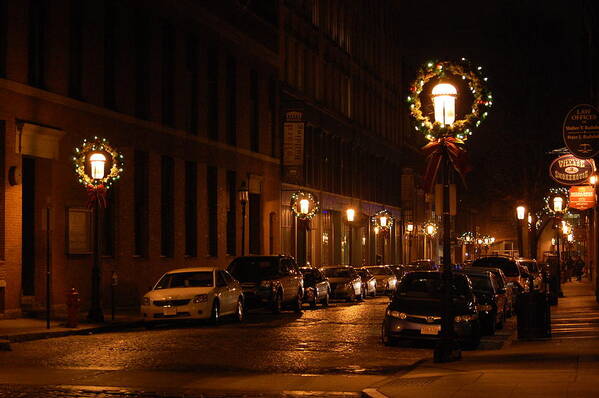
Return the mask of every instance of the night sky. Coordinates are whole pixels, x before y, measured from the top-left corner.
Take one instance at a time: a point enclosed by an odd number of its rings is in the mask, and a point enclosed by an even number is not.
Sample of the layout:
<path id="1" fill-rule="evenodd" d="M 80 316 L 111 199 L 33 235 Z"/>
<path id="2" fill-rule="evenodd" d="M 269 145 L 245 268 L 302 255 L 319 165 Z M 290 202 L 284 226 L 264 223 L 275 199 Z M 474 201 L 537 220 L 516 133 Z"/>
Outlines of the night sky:
<path id="1" fill-rule="evenodd" d="M 464 56 L 477 65 L 481 65 L 489 78 L 489 84 L 494 96 L 494 104 L 489 116 L 467 143 L 474 170 L 468 177 L 468 196 L 476 196 L 476 203 L 483 206 L 485 201 L 500 198 L 512 201 L 523 199 L 532 202 L 538 201 L 548 187 L 553 185 L 547 175 L 548 164 L 556 155 L 547 155 L 548 151 L 564 146 L 561 132 L 563 120 L 570 108 L 579 103 L 596 103 L 591 88 L 589 46 L 597 55 L 597 43 L 593 44 L 585 26 L 598 26 L 597 5 L 590 1 L 500 1 L 478 2 L 469 1 L 424 3 L 417 1 L 402 2 L 404 38 L 402 45 L 407 58 L 404 70 L 406 86 L 413 80 L 416 66 L 431 59 L 458 59 Z"/>

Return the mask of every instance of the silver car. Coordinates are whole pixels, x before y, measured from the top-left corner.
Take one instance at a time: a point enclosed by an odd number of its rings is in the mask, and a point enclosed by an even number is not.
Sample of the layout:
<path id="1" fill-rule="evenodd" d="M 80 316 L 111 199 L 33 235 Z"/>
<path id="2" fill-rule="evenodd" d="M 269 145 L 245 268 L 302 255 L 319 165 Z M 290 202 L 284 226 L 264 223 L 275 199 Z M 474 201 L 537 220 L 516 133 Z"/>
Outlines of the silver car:
<path id="1" fill-rule="evenodd" d="M 361 278 L 353 268 L 348 266 L 339 266 L 335 267 L 331 267 L 323 268 L 322 271 L 329 280 L 332 298 L 342 298 L 348 301 L 354 301 L 357 299 L 363 299 L 362 293 L 363 291 Z"/>
<path id="2" fill-rule="evenodd" d="M 397 282 L 397 278 L 394 272 L 389 266 L 383 265 L 377 266 L 368 266 L 363 268 L 367 269 L 371 274 L 373 274 L 376 280 L 376 287 L 377 293 L 382 294 L 392 294 L 396 287 Z"/>

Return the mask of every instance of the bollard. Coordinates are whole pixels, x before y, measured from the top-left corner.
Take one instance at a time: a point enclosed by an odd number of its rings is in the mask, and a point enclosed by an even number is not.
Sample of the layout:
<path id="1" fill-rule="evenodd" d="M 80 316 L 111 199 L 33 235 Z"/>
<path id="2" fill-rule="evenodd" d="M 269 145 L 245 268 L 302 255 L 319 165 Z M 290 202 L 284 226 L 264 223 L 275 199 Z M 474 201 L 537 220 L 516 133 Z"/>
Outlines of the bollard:
<path id="1" fill-rule="evenodd" d="M 67 291 L 66 296 L 67 314 L 67 318 L 66 327 L 72 328 L 76 328 L 78 326 L 79 310 L 80 299 L 79 298 L 79 294 L 75 288 L 70 289 L 72 290 Z"/>

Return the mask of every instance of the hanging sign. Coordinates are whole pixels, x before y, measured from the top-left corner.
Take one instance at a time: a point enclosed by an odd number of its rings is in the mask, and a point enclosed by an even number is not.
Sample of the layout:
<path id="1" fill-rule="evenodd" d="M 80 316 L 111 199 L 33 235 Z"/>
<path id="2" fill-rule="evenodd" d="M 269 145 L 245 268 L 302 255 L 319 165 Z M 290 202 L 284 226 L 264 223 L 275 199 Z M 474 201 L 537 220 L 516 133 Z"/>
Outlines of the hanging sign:
<path id="1" fill-rule="evenodd" d="M 573 155 L 579 158 L 591 158 L 599 153 L 599 110 L 592 105 L 584 104 L 580 104 L 571 109 L 564 120 L 563 129 L 563 137 L 565 144 Z"/>
<path id="2" fill-rule="evenodd" d="M 557 158 L 549 165 L 549 173 L 551 178 L 562 185 L 578 185 L 587 183 L 588 178 L 595 172 L 595 165 L 593 159 L 581 159 L 571 154 L 567 154 Z"/>
<path id="3" fill-rule="evenodd" d="M 595 194 L 593 186 L 589 185 L 581 185 L 579 186 L 572 186 L 570 189 L 569 207 L 579 210 L 587 210 L 593 208 L 595 205 Z"/>
<path id="4" fill-rule="evenodd" d="M 284 177 L 286 182 L 302 184 L 303 180 L 304 146 L 304 136 L 305 124 L 303 111 L 295 110 L 285 111 L 285 119 L 283 127 L 283 157 Z"/>

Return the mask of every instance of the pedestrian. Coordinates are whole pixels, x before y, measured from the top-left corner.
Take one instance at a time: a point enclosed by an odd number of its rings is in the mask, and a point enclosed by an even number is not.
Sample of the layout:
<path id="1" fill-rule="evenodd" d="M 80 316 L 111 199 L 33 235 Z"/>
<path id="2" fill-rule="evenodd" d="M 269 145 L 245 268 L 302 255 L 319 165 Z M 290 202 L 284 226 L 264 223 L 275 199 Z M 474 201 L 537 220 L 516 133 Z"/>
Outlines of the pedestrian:
<path id="1" fill-rule="evenodd" d="M 575 276 L 576 274 L 577 281 L 581 281 L 582 276 L 585 265 L 585 264 L 581 257 L 577 256 L 577 258 L 574 264 Z"/>

